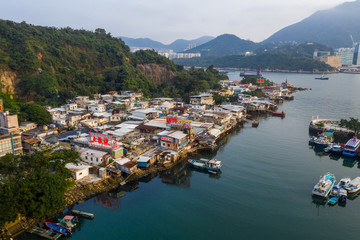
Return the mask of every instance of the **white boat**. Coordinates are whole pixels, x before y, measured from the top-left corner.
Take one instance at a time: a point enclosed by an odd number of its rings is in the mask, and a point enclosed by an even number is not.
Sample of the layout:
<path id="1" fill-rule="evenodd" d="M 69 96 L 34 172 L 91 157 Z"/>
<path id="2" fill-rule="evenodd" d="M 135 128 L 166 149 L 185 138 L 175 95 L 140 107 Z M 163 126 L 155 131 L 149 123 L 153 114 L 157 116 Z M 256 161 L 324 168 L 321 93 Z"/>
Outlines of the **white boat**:
<path id="1" fill-rule="evenodd" d="M 334 175 L 328 172 L 323 176 L 321 177 L 319 181 L 314 187 L 312 191 L 312 194 L 317 196 L 324 197 L 326 197 L 325 198 L 329 196 L 329 194 L 333 188 L 336 180 Z"/>
<path id="2" fill-rule="evenodd" d="M 337 185 L 338 189 L 343 188 L 348 185 L 351 180 L 350 178 L 343 178 L 337 183 L 336 187 Z"/>
<path id="3" fill-rule="evenodd" d="M 356 178 L 352 180 L 344 187 L 348 192 L 349 193 L 355 193 L 359 191 L 360 189 L 360 177 L 356 177 Z"/>
<path id="4" fill-rule="evenodd" d="M 332 143 L 330 144 L 326 147 L 324 148 L 324 152 L 329 153 L 327 152 L 331 152 L 329 151 L 333 148 L 333 144 Z"/>

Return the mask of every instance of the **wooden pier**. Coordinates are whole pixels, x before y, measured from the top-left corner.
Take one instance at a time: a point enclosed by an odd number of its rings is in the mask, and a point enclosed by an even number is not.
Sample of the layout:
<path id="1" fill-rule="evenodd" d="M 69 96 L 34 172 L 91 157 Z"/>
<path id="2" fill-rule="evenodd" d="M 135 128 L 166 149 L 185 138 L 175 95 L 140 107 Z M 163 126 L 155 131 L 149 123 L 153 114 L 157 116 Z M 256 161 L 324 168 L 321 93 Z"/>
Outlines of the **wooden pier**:
<path id="1" fill-rule="evenodd" d="M 81 215 L 79 216 L 85 217 L 90 219 L 94 219 L 95 215 L 94 214 L 81 211 L 77 210 L 72 210 L 72 214 L 73 213 L 77 215 Z"/>
<path id="2" fill-rule="evenodd" d="M 33 227 L 26 232 L 28 232 L 32 234 L 36 234 L 37 235 L 48 239 L 55 240 L 59 239 L 62 235 L 59 233 L 53 232 L 49 230 L 38 227 Z"/>

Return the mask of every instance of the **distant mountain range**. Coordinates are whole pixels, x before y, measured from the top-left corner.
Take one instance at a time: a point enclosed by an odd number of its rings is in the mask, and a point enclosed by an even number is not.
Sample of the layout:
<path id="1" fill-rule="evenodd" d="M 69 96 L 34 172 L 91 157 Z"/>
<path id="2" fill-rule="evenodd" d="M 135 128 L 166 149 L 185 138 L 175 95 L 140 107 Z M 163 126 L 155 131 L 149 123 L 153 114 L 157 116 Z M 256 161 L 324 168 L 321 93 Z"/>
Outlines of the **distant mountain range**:
<path id="1" fill-rule="evenodd" d="M 293 41 L 301 43 L 308 41 L 312 41 L 324 44 L 330 47 L 336 48 L 343 47 L 352 47 L 353 43 L 350 37 L 351 34 L 356 41 L 360 41 L 360 0 L 352 2 L 347 2 L 331 9 L 319 11 L 313 14 L 309 17 L 295 24 L 289 26 L 277 32 L 263 42 L 263 43 Z"/>
<path id="2" fill-rule="evenodd" d="M 186 51 L 186 53 L 201 53 L 201 56 L 222 56 L 234 54 L 239 54 L 244 53 L 248 51 L 252 51 L 259 47 L 260 45 L 251 41 L 247 40 L 240 39 L 240 38 L 232 34 L 223 34 L 210 41 L 199 46 Z"/>
<path id="3" fill-rule="evenodd" d="M 168 45 L 162 43 L 148 38 L 136 38 L 120 37 L 125 43 L 127 45 L 130 47 L 140 47 L 149 48 L 157 50 L 162 49 L 171 49 L 175 51 L 176 52 L 183 52 L 189 45 L 190 44 L 196 44 L 196 46 L 198 46 L 207 42 L 215 38 L 211 36 L 202 36 L 202 37 L 195 39 L 192 40 L 178 39 Z"/>

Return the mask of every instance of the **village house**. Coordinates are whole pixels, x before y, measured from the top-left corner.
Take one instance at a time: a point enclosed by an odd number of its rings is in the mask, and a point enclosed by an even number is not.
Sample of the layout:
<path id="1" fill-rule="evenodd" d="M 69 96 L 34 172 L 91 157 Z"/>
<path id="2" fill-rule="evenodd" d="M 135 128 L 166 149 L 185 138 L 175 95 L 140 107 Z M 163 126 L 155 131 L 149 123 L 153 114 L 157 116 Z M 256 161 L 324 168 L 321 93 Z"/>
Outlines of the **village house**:
<path id="1" fill-rule="evenodd" d="M 162 147 L 167 148 L 175 150 L 178 150 L 188 144 L 188 135 L 184 133 L 181 131 L 164 131 L 158 134 L 161 148 Z"/>
<path id="2" fill-rule="evenodd" d="M 71 171 L 73 179 L 76 181 L 80 180 L 87 176 L 89 176 L 89 170 L 91 167 L 92 166 L 81 164 L 79 164 L 77 165 L 73 163 L 69 163 L 64 166 Z"/>
<path id="3" fill-rule="evenodd" d="M 130 174 L 132 174 L 136 172 L 137 170 L 137 163 L 135 162 L 130 161 L 130 159 L 126 158 L 122 158 L 117 160 L 116 161 L 115 159 L 113 164 L 115 168 L 120 170 L 125 173 Z"/>
<path id="4" fill-rule="evenodd" d="M 28 131 L 37 127 L 37 124 L 33 122 L 27 121 L 23 122 L 20 125 L 20 132 L 23 132 Z"/>
<path id="5" fill-rule="evenodd" d="M 105 163 L 105 164 L 107 163 L 110 156 L 108 153 L 108 152 L 98 150 L 90 149 L 82 149 L 80 152 L 80 158 L 84 161 L 89 163 L 93 165 L 99 165 Z"/>
<path id="6" fill-rule="evenodd" d="M 87 101 L 89 101 L 89 96 L 77 96 L 79 97 L 75 97 L 74 100 L 76 104 L 81 104 Z"/>
<path id="7" fill-rule="evenodd" d="M 214 101 L 212 95 L 213 94 L 205 93 L 201 93 L 203 94 L 191 96 L 190 99 L 190 104 L 197 105 L 206 105 L 210 106 L 214 105 Z"/>

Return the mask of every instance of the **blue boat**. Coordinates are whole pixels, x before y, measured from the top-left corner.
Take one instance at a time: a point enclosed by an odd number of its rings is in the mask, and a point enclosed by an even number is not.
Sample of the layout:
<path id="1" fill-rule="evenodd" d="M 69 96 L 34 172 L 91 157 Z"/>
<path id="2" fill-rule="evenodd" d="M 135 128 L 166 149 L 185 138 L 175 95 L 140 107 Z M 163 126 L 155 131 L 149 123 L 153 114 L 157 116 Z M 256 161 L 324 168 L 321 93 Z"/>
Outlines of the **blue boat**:
<path id="1" fill-rule="evenodd" d="M 204 159 L 197 160 L 191 159 L 190 160 L 189 158 L 188 163 L 195 168 L 210 171 L 216 171 L 214 172 L 220 171 L 221 166 L 221 161 L 213 159 L 212 160 Z"/>
<path id="2" fill-rule="evenodd" d="M 343 150 L 342 155 L 350 157 L 355 157 L 359 153 L 360 145 L 360 140 L 355 137 L 354 137 L 348 141 L 345 146 Z"/>
<path id="3" fill-rule="evenodd" d="M 333 197 L 328 200 L 328 204 L 334 206 L 338 201 L 338 197 L 336 196 L 334 197 Z"/>
<path id="4" fill-rule="evenodd" d="M 71 230 L 67 228 L 61 226 L 55 223 L 51 222 L 46 222 L 45 224 L 48 228 L 65 236 L 71 235 Z"/>

